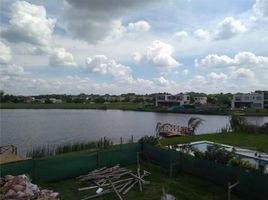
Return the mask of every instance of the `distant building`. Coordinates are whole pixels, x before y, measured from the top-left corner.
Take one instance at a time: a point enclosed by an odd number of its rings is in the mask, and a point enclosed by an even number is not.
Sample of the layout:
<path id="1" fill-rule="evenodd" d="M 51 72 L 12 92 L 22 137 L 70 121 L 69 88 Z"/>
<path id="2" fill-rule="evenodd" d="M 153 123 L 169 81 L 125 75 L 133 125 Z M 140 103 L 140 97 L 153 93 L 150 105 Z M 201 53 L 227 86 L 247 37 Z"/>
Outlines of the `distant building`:
<path id="1" fill-rule="evenodd" d="M 27 103 L 31 103 L 35 101 L 35 98 L 30 96 L 26 96 L 25 98 L 24 96 L 24 102 Z"/>
<path id="2" fill-rule="evenodd" d="M 58 103 L 62 103 L 62 100 L 60 99 L 53 98 L 49 98 L 50 101 L 55 104 Z"/>
<path id="3" fill-rule="evenodd" d="M 202 105 L 207 104 L 207 96 L 203 96 L 199 95 L 201 96 L 197 95 L 199 96 L 194 96 L 194 104 Z"/>
<path id="4" fill-rule="evenodd" d="M 156 95 L 155 100 L 155 105 L 158 106 L 165 106 L 182 105 L 189 105 L 190 103 L 190 96 L 186 94 L 179 94 L 175 95 L 165 94 L 159 94 L 161 95 Z"/>
<path id="5" fill-rule="evenodd" d="M 149 95 L 143 95 L 143 97 L 142 97 L 144 101 L 153 101 L 154 97 Z"/>
<path id="6" fill-rule="evenodd" d="M 35 101 L 37 103 L 45 103 L 46 101 L 46 99 L 44 98 L 36 98 Z"/>
<path id="7" fill-rule="evenodd" d="M 233 109 L 238 108 L 250 108 L 263 109 L 264 107 L 264 95 L 262 92 L 261 94 L 257 93 L 251 93 L 247 94 L 236 94 L 233 96 L 232 103 L 232 107 Z"/>

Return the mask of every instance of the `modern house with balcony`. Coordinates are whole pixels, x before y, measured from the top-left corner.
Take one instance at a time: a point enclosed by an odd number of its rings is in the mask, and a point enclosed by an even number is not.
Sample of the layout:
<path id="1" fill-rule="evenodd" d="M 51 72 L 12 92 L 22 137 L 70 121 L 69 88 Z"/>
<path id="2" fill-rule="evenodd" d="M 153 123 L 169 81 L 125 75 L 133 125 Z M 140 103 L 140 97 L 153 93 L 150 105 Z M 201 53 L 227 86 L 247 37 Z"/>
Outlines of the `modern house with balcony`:
<path id="1" fill-rule="evenodd" d="M 264 94 L 262 93 L 251 93 L 247 94 L 236 94 L 233 96 L 232 103 L 232 107 L 233 109 L 240 108 L 248 108 L 263 109 L 264 107 Z"/>
<path id="2" fill-rule="evenodd" d="M 186 94 L 179 94 L 175 95 L 167 94 L 158 94 L 160 95 L 156 95 L 155 100 L 155 106 L 169 106 L 180 105 L 178 106 L 185 105 L 189 105 L 190 103 L 190 96 Z"/>

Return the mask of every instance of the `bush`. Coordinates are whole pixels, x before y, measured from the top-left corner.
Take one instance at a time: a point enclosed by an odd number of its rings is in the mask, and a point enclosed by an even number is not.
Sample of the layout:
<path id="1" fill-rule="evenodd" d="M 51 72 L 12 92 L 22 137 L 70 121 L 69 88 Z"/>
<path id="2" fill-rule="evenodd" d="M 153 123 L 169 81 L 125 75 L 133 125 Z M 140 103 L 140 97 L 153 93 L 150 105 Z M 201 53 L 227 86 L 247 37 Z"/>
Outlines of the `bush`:
<path id="1" fill-rule="evenodd" d="M 227 162 L 234 157 L 234 151 L 228 151 L 221 146 L 216 144 L 213 144 L 208 146 L 206 151 L 205 152 L 201 152 L 201 151 L 197 149 L 193 149 L 194 155 L 199 158 L 217 162 L 218 163 L 225 164 L 229 163 Z"/>
<path id="2" fill-rule="evenodd" d="M 228 151 L 221 146 L 219 145 L 209 145 L 205 153 L 205 157 L 206 159 L 218 162 L 218 163 L 227 164 L 230 159 L 234 157 L 234 151 L 230 152 L 231 151 Z"/>
<path id="3" fill-rule="evenodd" d="M 230 122 L 230 126 L 232 130 L 233 131 L 237 132 L 242 131 L 243 127 L 248 125 L 247 121 L 246 121 L 245 117 L 238 115 L 233 114 L 232 116 L 231 114 L 231 117 L 229 121 Z"/>
<path id="4" fill-rule="evenodd" d="M 263 133 L 268 134 L 268 123 L 266 123 L 261 126 L 256 125 L 252 124 L 249 124 L 246 120 L 244 116 L 236 115 L 232 115 L 229 122 L 230 122 L 230 126 L 232 130 L 232 131 L 237 132 L 254 133 Z M 223 130 L 222 131 L 223 133 Z"/>
<path id="5" fill-rule="evenodd" d="M 197 149 L 193 148 L 192 150 L 194 154 L 194 156 L 200 159 L 207 159 L 205 157 L 205 153 L 204 153 Z"/>
<path id="6" fill-rule="evenodd" d="M 268 122 L 264 124 L 260 127 L 260 130 L 259 128 L 260 133 L 264 133 L 268 134 Z"/>
<path id="7" fill-rule="evenodd" d="M 253 164 L 252 164 L 248 161 L 236 158 L 232 158 L 228 163 L 230 165 L 236 167 L 240 167 L 245 168 L 249 170 L 255 171 L 257 170 L 257 166 Z"/>
<path id="8" fill-rule="evenodd" d="M 142 137 L 142 138 L 138 140 L 138 143 L 150 144 L 158 146 L 159 145 L 159 141 L 157 137 L 153 136 L 146 136 Z"/>

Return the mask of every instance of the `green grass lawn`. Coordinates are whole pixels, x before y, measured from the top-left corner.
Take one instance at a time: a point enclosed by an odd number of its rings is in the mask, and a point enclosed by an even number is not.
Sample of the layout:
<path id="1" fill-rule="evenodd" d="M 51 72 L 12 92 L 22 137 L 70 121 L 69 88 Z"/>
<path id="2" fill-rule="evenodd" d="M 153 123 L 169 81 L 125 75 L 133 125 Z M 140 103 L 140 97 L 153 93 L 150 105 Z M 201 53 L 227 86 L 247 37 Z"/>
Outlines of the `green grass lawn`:
<path id="1" fill-rule="evenodd" d="M 123 102 L 119 102 L 117 103 L 104 104 L 100 104 L 94 103 L 96 104 L 92 104 L 86 103 L 88 104 L 76 103 L 70 103 L 50 104 L 41 104 L 17 103 L 1 103 L 0 106 L 1 109 L 120 109 L 125 110 L 123 109 L 129 110 L 138 109 L 140 105 L 141 104 L 135 103 Z"/>
<path id="2" fill-rule="evenodd" d="M 173 194 L 179 200 L 211 200 L 209 199 L 226 200 L 226 188 L 224 188 L 208 181 L 183 173 L 179 173 L 171 178 L 169 177 L 167 172 L 166 172 L 161 168 L 152 164 L 144 163 L 141 168 L 151 172 L 151 175 L 145 179 L 150 181 L 150 184 L 145 186 L 144 192 L 140 193 L 137 186 L 133 189 L 125 196 L 123 196 L 124 199 L 133 200 L 159 200 L 161 196 L 162 192 L 162 187 L 164 187 L 167 192 Z M 40 184 L 45 188 L 53 189 L 61 194 L 61 199 L 68 200 L 78 200 L 91 193 L 88 191 L 78 192 L 77 188 L 86 186 L 78 183 L 76 179 L 72 179 L 63 181 L 49 184 Z M 108 194 L 106 195 L 97 199 L 106 200 L 117 199 L 117 196 L 114 194 Z M 232 196 L 232 200 L 238 200 L 237 196 Z M 131 169 L 135 170 L 135 166 L 132 166 Z"/>
<path id="3" fill-rule="evenodd" d="M 268 152 L 268 134 L 257 134 L 237 133 L 229 133 L 225 134 L 208 134 L 191 136 L 183 137 L 176 137 L 163 139 L 160 141 L 162 146 L 164 146 L 170 144 L 177 144 L 186 143 L 203 140 L 206 140 L 219 143 L 242 147 L 251 149 L 266 152 Z"/>

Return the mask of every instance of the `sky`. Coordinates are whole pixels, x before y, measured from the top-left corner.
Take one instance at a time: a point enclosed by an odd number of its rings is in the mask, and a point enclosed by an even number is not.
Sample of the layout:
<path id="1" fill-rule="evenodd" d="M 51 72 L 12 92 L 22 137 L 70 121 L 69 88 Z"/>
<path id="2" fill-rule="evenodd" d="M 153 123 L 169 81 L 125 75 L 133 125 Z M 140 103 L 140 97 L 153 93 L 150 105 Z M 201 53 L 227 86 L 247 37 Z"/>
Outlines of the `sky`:
<path id="1" fill-rule="evenodd" d="M 210 0 L 114 0 L 29 0 L 25 1 L 13 0 L 0 0 L 0 88 L 6 93 L 18 95 L 63 94 L 95 93 L 100 94 L 119 94 L 133 92 L 141 94 L 160 92 L 168 92 L 174 94 L 189 91 L 209 93 L 230 93 L 242 92 L 246 93 L 257 90 L 268 90 L 268 0 L 224 0 L 220 1 Z"/>

